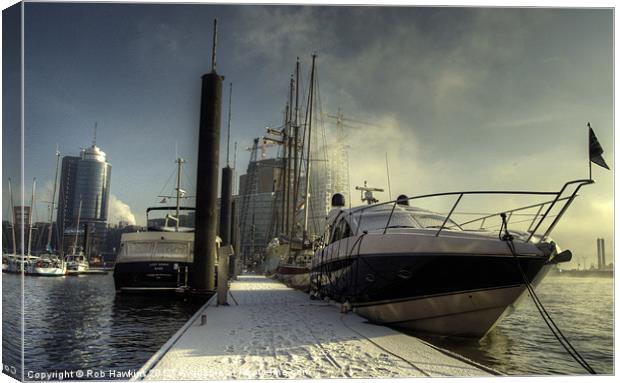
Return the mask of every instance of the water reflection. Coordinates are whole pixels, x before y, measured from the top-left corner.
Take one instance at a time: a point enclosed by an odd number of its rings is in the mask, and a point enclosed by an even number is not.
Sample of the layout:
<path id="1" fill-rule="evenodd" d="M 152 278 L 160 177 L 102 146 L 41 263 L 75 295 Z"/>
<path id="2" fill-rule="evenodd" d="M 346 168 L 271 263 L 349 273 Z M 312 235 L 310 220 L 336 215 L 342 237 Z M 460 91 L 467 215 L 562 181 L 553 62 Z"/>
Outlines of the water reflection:
<path id="1" fill-rule="evenodd" d="M 482 341 L 423 336 L 426 340 L 441 347 L 451 350 L 506 374 L 527 376 L 538 375 L 562 375 L 566 374 L 583 375 L 588 374 L 563 348 L 542 320 L 530 298 L 526 296 L 513 314 L 503 319 Z M 613 278 L 548 276 L 537 289 L 537 294 L 563 333 L 577 350 L 599 374 L 613 374 Z"/>
<path id="2" fill-rule="evenodd" d="M 111 369 L 130 370 L 139 368 L 204 303 L 204 299 L 182 299 L 142 296 L 116 296 L 111 275 L 89 275 L 84 276 L 57 278 L 29 277 L 24 278 L 25 308 L 24 314 L 25 326 L 24 361 L 26 375 L 30 373 L 70 370 L 107 370 Z M 11 335 L 18 327 L 20 315 L 14 309 L 19 300 L 19 275 L 3 275 L 3 349 L 4 361 L 19 361 L 20 346 Z"/>

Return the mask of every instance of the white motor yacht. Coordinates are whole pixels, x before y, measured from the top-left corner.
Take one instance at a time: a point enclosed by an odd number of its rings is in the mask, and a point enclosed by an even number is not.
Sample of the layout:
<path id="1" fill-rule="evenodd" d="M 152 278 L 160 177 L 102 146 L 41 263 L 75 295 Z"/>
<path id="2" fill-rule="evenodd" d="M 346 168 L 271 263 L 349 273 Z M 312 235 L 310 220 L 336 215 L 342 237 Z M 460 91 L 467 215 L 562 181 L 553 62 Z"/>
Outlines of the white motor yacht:
<path id="1" fill-rule="evenodd" d="M 509 313 L 514 303 L 531 288 L 539 283 L 551 266 L 571 259 L 571 251 L 561 251 L 549 235 L 575 197 L 580 187 L 594 182 L 590 180 L 579 180 L 566 183 L 560 192 L 459 192 L 434 194 L 409 198 L 403 195 L 395 201 L 345 209 L 342 195 L 334 195 L 323 242 L 314 255 L 311 272 L 311 296 L 318 298 L 328 297 L 344 304 L 372 322 L 432 334 L 481 338 Z M 482 216 L 457 223 L 458 205 L 466 195 L 494 195 L 526 195 L 544 198 L 545 202 Z M 408 202 L 442 196 L 452 196 L 456 201 L 449 213 L 439 213 L 411 206 Z M 528 216 L 529 228 L 524 231 L 511 230 L 510 218 L 514 216 Z M 565 198 L 562 194 L 571 186 L 575 190 Z M 534 210 L 536 214 L 524 214 Z"/>

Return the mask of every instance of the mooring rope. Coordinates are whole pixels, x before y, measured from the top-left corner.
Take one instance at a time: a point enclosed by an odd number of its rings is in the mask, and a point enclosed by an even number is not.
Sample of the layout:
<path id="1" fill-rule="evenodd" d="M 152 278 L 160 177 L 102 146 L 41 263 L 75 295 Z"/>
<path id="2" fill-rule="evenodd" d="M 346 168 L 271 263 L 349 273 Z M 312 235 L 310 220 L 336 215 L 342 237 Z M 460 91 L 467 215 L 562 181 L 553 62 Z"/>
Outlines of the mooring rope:
<path id="1" fill-rule="evenodd" d="M 587 362 L 577 351 L 561 331 L 541 302 L 530 283 L 529 279 L 521 266 L 513 240 L 513 236 L 508 231 L 506 217 L 506 213 L 501 213 L 502 223 L 499 234 L 501 240 L 506 242 L 509 249 L 517 262 L 517 265 L 527 289 L 539 313 L 554 336 L 572 358 L 576 361 L 590 374 L 596 374 L 595 370 L 590 366 Z M 506 233 L 502 237 L 502 230 Z"/>

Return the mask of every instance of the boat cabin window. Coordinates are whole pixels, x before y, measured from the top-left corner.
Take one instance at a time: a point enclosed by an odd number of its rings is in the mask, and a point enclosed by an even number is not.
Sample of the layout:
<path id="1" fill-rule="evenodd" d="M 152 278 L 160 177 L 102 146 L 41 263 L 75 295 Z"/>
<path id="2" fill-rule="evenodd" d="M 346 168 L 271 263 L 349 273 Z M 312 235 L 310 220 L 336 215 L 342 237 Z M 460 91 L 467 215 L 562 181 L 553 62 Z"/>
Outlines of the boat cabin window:
<path id="1" fill-rule="evenodd" d="M 330 243 L 334 243 L 334 242 L 344 238 L 346 238 L 352 235 L 352 232 L 350 226 L 346 220 L 346 219 L 342 218 L 341 220 L 336 223 L 333 233 L 330 239 Z"/>
<path id="2" fill-rule="evenodd" d="M 155 253 L 157 255 L 187 255 L 189 252 L 189 243 L 167 242 L 159 242 L 156 244 Z"/>
<path id="3" fill-rule="evenodd" d="M 396 206 L 392 212 L 393 205 L 378 206 L 375 210 L 372 208 L 357 212 L 353 214 L 353 218 L 355 225 L 359 225 L 359 231 L 366 231 L 381 230 L 387 228 L 437 228 L 441 227 L 446 217 L 436 213 L 411 207 Z M 446 223 L 446 229 L 457 229 L 460 227 L 453 221 L 449 219 Z"/>
<path id="4" fill-rule="evenodd" d="M 404 227 L 409 228 L 421 228 L 420 224 L 415 220 L 410 212 L 399 207 L 396 207 L 392 213 L 392 206 L 390 205 L 379 209 L 370 209 L 354 214 L 354 221 L 359 227 L 360 233 L 363 231 L 370 231 L 383 229 L 387 226 L 393 228 L 400 228 Z"/>
<path id="5" fill-rule="evenodd" d="M 125 242 L 123 249 L 123 256 L 142 257 L 148 257 L 152 255 L 153 249 L 153 242 Z"/>
<path id="6" fill-rule="evenodd" d="M 446 217 L 437 214 L 429 213 L 424 213 L 420 212 L 414 214 L 415 220 L 420 223 L 423 227 L 428 228 L 438 228 L 442 226 Z M 446 228 L 454 228 L 459 226 L 453 221 L 449 219 L 446 223 Z"/>

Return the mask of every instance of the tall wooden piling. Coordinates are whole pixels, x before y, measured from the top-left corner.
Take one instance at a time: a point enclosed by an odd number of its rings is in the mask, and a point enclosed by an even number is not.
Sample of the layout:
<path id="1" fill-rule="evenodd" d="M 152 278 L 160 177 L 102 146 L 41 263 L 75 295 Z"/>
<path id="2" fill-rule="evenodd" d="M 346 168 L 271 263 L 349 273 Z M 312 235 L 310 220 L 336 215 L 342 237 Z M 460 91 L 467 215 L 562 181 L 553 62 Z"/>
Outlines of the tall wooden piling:
<path id="1" fill-rule="evenodd" d="M 220 128 L 222 85 L 223 77 L 217 74 L 216 69 L 217 20 L 214 20 L 212 64 L 211 72 L 202 76 L 202 82 L 199 137 L 197 167 L 196 208 L 195 223 L 194 259 L 191 285 L 194 289 L 214 291 L 215 287 L 215 275 L 217 208 L 219 156 Z"/>

